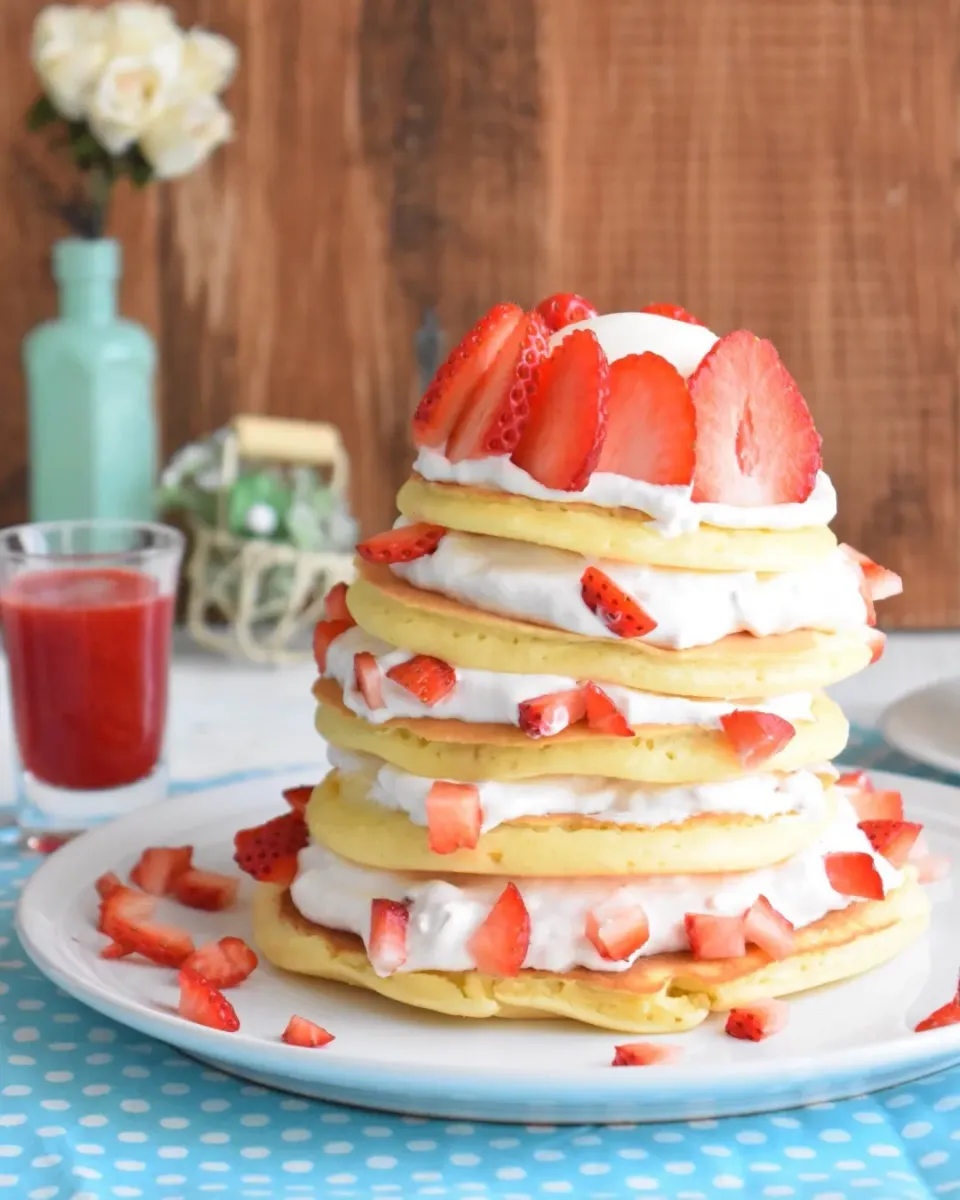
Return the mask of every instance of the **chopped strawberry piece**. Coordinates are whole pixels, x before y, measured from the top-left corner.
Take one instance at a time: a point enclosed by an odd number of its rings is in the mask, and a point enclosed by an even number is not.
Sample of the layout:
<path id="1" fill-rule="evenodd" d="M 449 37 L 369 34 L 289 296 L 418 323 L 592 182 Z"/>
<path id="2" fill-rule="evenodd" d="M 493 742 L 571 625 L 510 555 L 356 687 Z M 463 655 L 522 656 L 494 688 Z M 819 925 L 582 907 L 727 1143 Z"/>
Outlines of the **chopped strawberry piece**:
<path id="1" fill-rule="evenodd" d="M 464 405 L 524 316 L 523 310 L 515 304 L 505 303 L 491 308 L 450 353 L 435 375 L 414 413 L 412 421 L 413 440 L 418 446 L 443 447 Z"/>
<path id="2" fill-rule="evenodd" d="M 857 814 L 859 821 L 879 820 L 892 821 L 901 821 L 904 815 L 902 794 L 895 790 L 876 790 L 871 786 L 870 791 L 849 792 L 847 797 Z"/>
<path id="3" fill-rule="evenodd" d="M 903 592 L 902 578 L 894 572 L 881 566 L 848 544 L 841 544 L 840 548 L 859 566 L 867 585 L 870 596 L 873 601 L 878 601 L 893 597 Z"/>
<path id="4" fill-rule="evenodd" d="M 335 584 L 327 593 L 324 600 L 324 609 L 325 617 L 331 621 L 348 621 L 355 624 L 348 607 L 346 598 L 348 585 L 342 581 Z"/>
<path id="5" fill-rule="evenodd" d="M 136 865 L 130 871 L 130 881 L 150 895 L 161 896 L 170 894 L 177 877 L 191 867 L 193 849 L 190 845 L 182 847 L 159 847 L 145 849 Z"/>
<path id="6" fill-rule="evenodd" d="M 296 874 L 298 853 L 307 845 L 308 833 L 302 814 L 291 811 L 255 827 L 238 831 L 234 839 L 235 852 L 234 860 L 243 871 L 259 881 L 289 886 Z"/>
<path id="7" fill-rule="evenodd" d="M 95 888 L 101 900 L 105 899 L 114 892 L 123 888 L 124 886 L 118 876 L 113 872 L 106 872 L 95 881 Z"/>
<path id="8" fill-rule="evenodd" d="M 516 447 L 529 418 L 537 381 L 539 364 L 547 357 L 549 332 L 539 313 L 528 313 L 505 342 L 493 364 L 467 399 L 447 440 L 445 457 L 452 462 L 495 455 L 509 455 Z"/>
<path id="9" fill-rule="evenodd" d="M 912 849 L 922 829 L 922 825 L 905 821 L 903 820 L 861 820 L 859 827 L 867 836 L 874 850 L 885 857 L 895 868 L 901 868 L 906 864 Z"/>
<path id="10" fill-rule="evenodd" d="M 106 960 L 115 960 L 129 956 L 133 951 L 120 943 L 115 941 L 109 941 L 100 951 L 100 957 Z"/>
<path id="11" fill-rule="evenodd" d="M 313 642 L 313 653 L 318 670 L 322 673 L 326 670 L 327 653 L 330 645 L 333 641 L 355 625 L 355 621 L 351 620 L 327 620 L 318 622 L 314 629 Z"/>
<path id="12" fill-rule="evenodd" d="M 407 959 L 406 940 L 409 917 L 409 911 L 405 904 L 385 899 L 373 899 L 371 906 L 371 928 L 368 954 L 372 964 L 379 975 L 390 975 L 399 969 Z"/>
<path id="13" fill-rule="evenodd" d="M 836 786 L 855 790 L 859 792 L 875 792 L 875 786 L 866 771 L 862 769 L 857 769 L 839 775 L 836 781 Z"/>
<path id="14" fill-rule="evenodd" d="M 779 1032 L 786 1026 L 789 1014 L 789 1006 L 784 1000 L 770 999 L 755 1002 L 749 1005 L 730 1009 L 724 1031 L 729 1035 L 742 1040 L 759 1041 Z"/>
<path id="15" fill-rule="evenodd" d="M 396 665 L 387 671 L 387 677 L 408 691 L 425 706 L 432 707 L 446 697 L 455 687 L 457 678 L 455 668 L 439 658 L 420 654 Z"/>
<path id="16" fill-rule="evenodd" d="M 183 967 L 200 975 L 215 987 L 221 989 L 231 988 L 243 982 L 258 967 L 258 956 L 241 938 L 228 936 L 202 945 L 183 962 Z"/>
<path id="17" fill-rule="evenodd" d="M 591 319 L 599 315 L 597 309 L 588 301 L 576 293 L 556 293 L 541 301 L 536 307 L 536 312 L 543 318 L 549 331 L 555 332 L 571 324 Z"/>
<path id="18" fill-rule="evenodd" d="M 128 912 L 133 918 L 147 920 L 153 913 L 155 909 L 155 899 L 136 888 L 129 887 L 121 883 L 119 887 L 114 887 L 102 896 L 98 909 L 98 916 L 96 927 L 98 932 L 105 933 L 104 922 L 104 916 L 107 909 L 107 900 L 113 900 L 111 911 L 116 913 L 119 902 L 116 898 L 122 894 L 126 894 L 129 898 L 124 903 L 124 911 Z"/>
<path id="19" fill-rule="evenodd" d="M 867 629 L 866 639 L 867 644 L 870 648 L 870 665 L 880 661 L 887 646 L 887 635 L 878 629 Z"/>
<path id="20" fill-rule="evenodd" d="M 627 721 L 614 702 L 602 689 L 591 681 L 582 686 L 586 707 L 586 717 L 588 726 L 596 731 L 610 736 L 633 737 L 634 733 Z"/>
<path id="21" fill-rule="evenodd" d="M 521 894 L 511 881 L 506 886 L 484 921 L 475 932 L 469 942 L 469 949 L 478 970 L 484 974 L 496 976 L 516 976 L 521 969 L 528 951 L 530 936 L 530 918 Z"/>
<path id="22" fill-rule="evenodd" d="M 586 330 L 576 330 L 568 335 L 540 365 L 529 419 L 511 460 L 546 487 L 573 492 L 582 491 L 594 470 L 601 452 L 605 435 L 610 372 L 606 358 L 594 334 Z"/>
<path id="23" fill-rule="evenodd" d="M 692 500 L 748 507 L 805 501 L 811 493 L 821 466 L 820 439 L 805 401 L 772 344 L 746 331 L 735 331 L 720 339 L 704 358 L 688 383 L 696 409 L 697 441 Z"/>
<path id="24" fill-rule="evenodd" d="M 834 890 L 842 895 L 872 900 L 882 900 L 884 896 L 883 884 L 871 855 L 865 852 L 840 852 L 825 855 L 823 860 L 829 883 Z"/>
<path id="25" fill-rule="evenodd" d="M 698 959 L 713 959 L 743 956 L 746 950 L 745 920 L 743 916 L 728 916 L 700 913 L 687 913 L 684 918 L 685 927 L 693 956 Z"/>
<path id="26" fill-rule="evenodd" d="M 627 355 L 611 364 L 606 437 L 596 469 L 656 484 L 681 485 L 690 484 L 695 466 L 695 408 L 684 379 L 670 362 L 653 352 Z"/>
<path id="27" fill-rule="evenodd" d="M 794 943 L 794 925 L 770 904 L 770 902 L 761 894 L 744 915 L 744 930 L 746 943 L 755 945 L 764 951 L 771 959 L 778 960 L 787 957 L 792 951 Z"/>
<path id="28" fill-rule="evenodd" d="M 234 1008 L 218 989 L 202 976 L 189 969 L 181 969 L 178 979 L 180 988 L 179 1015 L 192 1022 L 221 1031 L 234 1032 L 240 1028 L 240 1023 Z"/>
<path id="29" fill-rule="evenodd" d="M 481 834 L 482 816 L 479 790 L 477 785 L 442 781 L 432 783 L 426 799 L 426 809 L 430 850 L 438 854 L 449 854 L 460 848 L 475 848 Z"/>
<path id="30" fill-rule="evenodd" d="M 111 894 L 103 901 L 99 926 L 104 933 L 131 953 L 136 953 L 161 966 L 178 967 L 195 948 L 189 933 L 175 927 L 150 921 L 156 904 L 151 895 L 124 888 Z"/>
<path id="31" fill-rule="evenodd" d="M 645 945 L 649 938 L 649 924 L 645 911 L 637 905 L 607 914 L 598 914 L 594 911 L 589 912 L 586 919 L 585 934 L 602 958 L 614 961 L 624 960 L 629 958 Z"/>
<path id="32" fill-rule="evenodd" d="M 173 893 L 176 900 L 185 906 L 205 911 L 222 911 L 232 906 L 236 899 L 239 887 L 239 878 L 216 872 L 192 868 L 179 876 L 175 883 Z"/>
<path id="33" fill-rule="evenodd" d="M 742 767 L 749 770 L 759 766 L 777 753 L 794 738 L 796 731 L 791 723 L 774 714 L 743 710 L 737 710 L 721 717 L 720 722 L 724 733 Z"/>
<path id="34" fill-rule="evenodd" d="M 644 307 L 641 312 L 663 316 L 675 320 L 690 324 L 703 326 L 704 323 L 690 313 L 681 306 L 667 303 L 654 303 Z"/>
<path id="35" fill-rule="evenodd" d="M 334 1040 L 334 1036 L 320 1026 L 305 1018 L 294 1014 L 290 1019 L 281 1037 L 285 1043 L 302 1048 L 319 1048 L 327 1045 Z"/>
<path id="36" fill-rule="evenodd" d="M 682 1048 L 678 1046 L 639 1042 L 616 1045 L 612 1066 L 619 1067 L 645 1066 L 672 1063 L 682 1059 Z"/>
<path id="37" fill-rule="evenodd" d="M 520 729 L 531 738 L 554 736 L 570 725 L 575 724 L 585 716 L 587 702 L 583 688 L 577 688 L 560 692 L 547 694 L 520 703 L 518 707 L 518 724 Z"/>
<path id="38" fill-rule="evenodd" d="M 373 563 L 382 564 L 406 563 L 434 553 L 448 530 L 442 526 L 421 522 L 389 530 L 358 543 L 356 549 L 361 558 Z"/>
<path id="39" fill-rule="evenodd" d="M 292 810 L 297 813 L 303 815 L 314 791 L 313 785 L 299 785 L 282 790 L 282 795 Z"/>
<path id="40" fill-rule="evenodd" d="M 915 1027 L 915 1032 L 922 1032 L 943 1027 L 954 1024 L 960 1023 L 960 995 L 958 995 L 933 1012 Z"/>
<path id="41" fill-rule="evenodd" d="M 941 881 L 949 876 L 952 870 L 952 862 L 947 856 L 939 854 L 928 854 L 915 860 L 914 864 L 917 870 L 919 881 L 924 884 L 928 884 Z"/>
<path id="42" fill-rule="evenodd" d="M 623 638 L 633 638 L 642 637 L 657 627 L 657 623 L 634 598 L 624 591 L 607 575 L 597 567 L 591 565 L 581 575 L 581 596 L 586 605 L 610 631 Z"/>
<path id="43" fill-rule="evenodd" d="M 382 673 L 378 662 L 374 655 L 368 652 L 360 652 L 354 655 L 354 669 L 356 685 L 367 707 L 372 710 L 384 707 L 382 688 Z"/>

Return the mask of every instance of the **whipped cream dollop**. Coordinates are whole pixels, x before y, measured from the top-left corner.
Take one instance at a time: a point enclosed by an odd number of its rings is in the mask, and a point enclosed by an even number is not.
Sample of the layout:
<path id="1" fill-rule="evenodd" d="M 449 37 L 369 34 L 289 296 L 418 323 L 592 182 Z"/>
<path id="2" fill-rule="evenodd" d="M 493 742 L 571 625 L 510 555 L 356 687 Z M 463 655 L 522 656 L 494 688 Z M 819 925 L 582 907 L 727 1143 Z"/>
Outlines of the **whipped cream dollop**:
<path id="1" fill-rule="evenodd" d="M 738 915 L 762 895 L 798 929 L 853 901 L 832 888 L 822 859 L 826 853 L 859 852 L 870 854 L 887 892 L 901 882 L 902 874 L 873 852 L 851 806 L 840 799 L 835 820 L 816 843 L 782 863 L 756 871 L 719 875 L 618 878 L 516 880 L 530 917 L 530 941 L 524 967 L 560 973 L 579 967 L 612 972 L 623 971 L 633 959 L 615 963 L 602 958 L 584 934 L 587 913 L 598 910 L 600 917 L 640 904 L 647 916 L 651 936 L 635 957 L 688 949 L 683 916 L 688 912 Z M 436 970 L 461 971 L 474 968 L 468 947 L 471 937 L 485 919 L 508 880 L 484 878 L 464 882 L 462 877 L 438 878 L 420 874 L 377 871 L 342 859 L 320 844 L 311 844 L 300 853 L 298 874 L 290 888 L 294 905 L 312 922 L 359 935 L 369 949 L 371 902 L 377 897 L 405 903 L 410 907 L 404 971 Z"/>
<path id="2" fill-rule="evenodd" d="M 523 675 L 455 667 L 456 685 L 446 697 L 430 707 L 386 675 L 391 668 L 414 657 L 409 651 L 397 649 L 355 626 L 332 641 L 328 647 L 324 677 L 336 680 L 342 689 L 345 706 L 374 725 L 396 718 L 454 719 L 470 723 L 519 725 L 519 705 L 526 700 L 577 687 L 580 681 L 561 675 Z M 721 717 L 736 710 L 748 709 L 778 715 L 794 724 L 812 720 L 812 693 L 795 693 L 754 702 L 703 700 L 645 692 L 605 683 L 601 685 L 631 726 L 652 725 L 690 725 L 719 729 Z M 371 710 L 356 684 L 354 656 L 361 651 L 374 655 L 382 671 L 382 706 Z"/>
<path id="3" fill-rule="evenodd" d="M 638 602 L 658 626 L 638 641 L 665 648 L 680 649 L 711 644 L 730 634 L 747 631 L 760 637 L 797 630 L 848 631 L 866 628 L 867 615 L 859 569 L 840 548 L 819 563 L 795 571 L 760 575 L 750 572 L 706 572 L 661 568 L 589 558 L 566 551 L 503 539 L 449 531 L 433 554 L 390 568 L 416 587 L 444 594 L 477 609 L 526 620 L 589 637 L 618 638 L 585 604 L 581 594 L 581 577 L 587 565 L 595 565 Z"/>

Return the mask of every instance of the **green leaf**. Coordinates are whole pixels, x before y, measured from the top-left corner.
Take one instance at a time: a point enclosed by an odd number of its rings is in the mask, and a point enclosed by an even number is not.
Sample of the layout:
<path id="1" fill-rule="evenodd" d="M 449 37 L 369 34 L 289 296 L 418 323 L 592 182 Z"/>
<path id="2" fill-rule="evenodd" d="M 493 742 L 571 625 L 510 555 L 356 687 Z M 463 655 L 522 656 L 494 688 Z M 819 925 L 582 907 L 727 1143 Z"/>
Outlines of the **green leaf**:
<path id="1" fill-rule="evenodd" d="M 141 188 L 147 185 L 153 178 L 153 168 L 136 146 L 129 149 L 120 161 L 121 169 L 127 174 L 134 186 Z"/>
<path id="2" fill-rule="evenodd" d="M 40 95 L 28 111 L 26 115 L 26 127 L 31 130 L 39 130 L 61 119 L 60 115 L 52 103 L 46 95 Z"/>
<path id="3" fill-rule="evenodd" d="M 94 165 L 99 164 L 109 157 L 88 129 L 84 128 L 81 132 L 75 134 L 71 133 L 70 142 L 70 149 L 77 164 L 83 169 L 88 169 Z"/>

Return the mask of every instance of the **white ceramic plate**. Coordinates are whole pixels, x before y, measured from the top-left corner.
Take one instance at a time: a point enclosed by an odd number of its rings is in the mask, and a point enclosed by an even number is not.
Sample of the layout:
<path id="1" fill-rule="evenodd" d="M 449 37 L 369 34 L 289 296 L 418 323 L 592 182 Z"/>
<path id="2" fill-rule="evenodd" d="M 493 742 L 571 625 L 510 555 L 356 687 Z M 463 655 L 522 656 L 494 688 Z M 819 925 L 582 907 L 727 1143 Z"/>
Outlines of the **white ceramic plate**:
<path id="1" fill-rule="evenodd" d="M 918 760 L 947 771 L 960 773 L 960 678 L 939 682 L 911 693 L 897 701 L 884 712 L 881 723 L 884 736 L 894 747 Z"/>
<path id="2" fill-rule="evenodd" d="M 526 1122 L 595 1122 L 682 1119 L 749 1113 L 844 1097 L 904 1082 L 960 1061 L 960 1025 L 919 1035 L 910 1031 L 919 1019 L 948 999 L 956 986 L 960 903 L 950 882 L 936 885 L 932 933 L 898 959 L 859 979 L 795 998 L 788 1030 L 760 1045 L 725 1037 L 719 1015 L 696 1030 L 673 1038 L 685 1051 L 681 1065 L 615 1070 L 609 1066 L 615 1042 L 637 1039 L 559 1021 L 469 1022 L 420 1012 L 341 985 L 309 981 L 262 966 L 232 996 L 243 1026 L 236 1035 L 205 1029 L 176 1017 L 175 973 L 134 961 L 106 962 L 98 956 L 93 880 L 108 868 L 125 875 L 145 845 L 192 843 L 200 865 L 230 870 L 232 831 L 277 813 L 281 781 L 258 780 L 175 798 L 92 832 L 64 847 L 41 866 L 25 888 L 18 913 L 18 931 L 28 954 L 58 986 L 103 1014 L 243 1077 L 325 1099 L 419 1115 Z M 937 784 L 878 773 L 876 777 L 904 790 L 910 815 L 925 822 L 931 844 L 960 867 L 960 791 Z M 245 890 L 237 913 L 203 914 L 176 908 L 177 922 L 190 927 L 198 941 L 229 933 L 249 937 Z M 285 1046 L 277 1038 L 294 1012 L 315 1019 L 337 1036 L 329 1047 L 312 1051 Z"/>

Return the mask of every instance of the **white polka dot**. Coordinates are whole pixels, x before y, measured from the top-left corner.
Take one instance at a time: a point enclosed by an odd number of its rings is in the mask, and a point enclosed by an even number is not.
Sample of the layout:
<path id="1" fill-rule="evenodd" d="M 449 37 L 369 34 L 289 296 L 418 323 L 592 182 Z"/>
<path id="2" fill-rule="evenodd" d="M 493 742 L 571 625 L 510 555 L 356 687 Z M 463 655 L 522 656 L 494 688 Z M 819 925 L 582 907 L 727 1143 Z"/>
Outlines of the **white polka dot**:
<path id="1" fill-rule="evenodd" d="M 901 1131 L 902 1136 L 909 1139 L 922 1137 L 931 1132 L 933 1127 L 929 1122 L 920 1121 L 911 1122 L 904 1126 Z"/>
<path id="2" fill-rule="evenodd" d="M 441 1173 L 435 1172 L 416 1172 L 411 1175 L 412 1180 L 415 1182 L 432 1182 L 442 1179 Z"/>
<path id="3" fill-rule="evenodd" d="M 496 1170 L 495 1173 L 496 1178 L 506 1181 L 515 1180 L 526 1178 L 526 1171 L 520 1167 L 504 1167 Z"/>
<path id="4" fill-rule="evenodd" d="M 437 1149 L 437 1143 L 433 1140 L 414 1140 L 406 1143 L 406 1148 L 411 1151 L 431 1151 Z"/>
<path id="5" fill-rule="evenodd" d="M 240 1152 L 242 1157 L 253 1159 L 258 1159 L 268 1157 L 270 1153 L 269 1149 L 265 1147 L 244 1147 Z"/>
<path id="6" fill-rule="evenodd" d="M 702 1153 L 713 1157 L 731 1157 L 732 1151 L 725 1146 L 719 1145 L 707 1145 L 701 1147 Z"/>
<path id="7" fill-rule="evenodd" d="M 451 1155 L 449 1160 L 452 1165 L 468 1167 L 479 1165 L 481 1160 L 478 1155 L 470 1153 L 460 1153 Z"/>
<path id="8" fill-rule="evenodd" d="M 266 1114 L 248 1114 L 240 1117 L 240 1123 L 247 1127 L 259 1127 L 267 1125 L 270 1119 Z"/>
<path id="9" fill-rule="evenodd" d="M 856 1179 L 850 1181 L 850 1186 L 860 1188 L 881 1186 L 881 1181 L 877 1179 L 864 1177 Z"/>
<path id="10" fill-rule="evenodd" d="M 816 1157 L 816 1153 L 813 1149 L 803 1146 L 792 1146 L 785 1148 L 784 1152 L 785 1156 L 792 1159 L 808 1159 Z"/>
<path id="11" fill-rule="evenodd" d="M 48 1044 L 48 1048 L 52 1051 L 63 1052 L 71 1052 L 77 1050 L 77 1044 L 73 1042 L 56 1042 Z"/>
<path id="12" fill-rule="evenodd" d="M 391 1156 L 380 1155 L 370 1157 L 366 1159 L 366 1165 L 372 1169 L 391 1169 L 397 1165 L 397 1159 Z"/>
<path id="13" fill-rule="evenodd" d="M 82 1090 L 83 1094 L 87 1096 L 101 1096 L 111 1093 L 111 1086 L 104 1084 L 86 1085 Z"/>
<path id="14" fill-rule="evenodd" d="M 791 1187 L 784 1185 L 766 1186 L 763 1191 L 763 1196 L 774 1197 L 778 1197 L 791 1196 L 795 1195 L 795 1190 Z"/>
<path id="15" fill-rule="evenodd" d="M 787 1116 L 775 1116 L 770 1119 L 771 1123 L 779 1128 L 785 1128 L 794 1129 L 800 1127 L 800 1122 L 795 1118 Z"/>
<path id="16" fill-rule="evenodd" d="M 343 1141 L 339 1142 L 330 1142 L 323 1145 L 323 1152 L 327 1154 L 337 1155 L 342 1154 L 348 1154 L 352 1152 L 354 1148 L 352 1143 Z"/>
<path id="17" fill-rule="evenodd" d="M 352 1184 L 357 1182 L 357 1176 L 350 1174 L 345 1174 L 344 1173 L 331 1175 L 326 1177 L 325 1182 L 336 1185 L 341 1184 L 345 1185 Z M 269 1182 L 269 1179 L 264 1178 L 262 1182 Z"/>
<path id="18" fill-rule="evenodd" d="M 70 1103 L 65 1100 L 41 1100 L 40 1106 L 49 1111 L 67 1111 L 70 1107 Z"/>
<path id="19" fill-rule="evenodd" d="M 181 1117 L 166 1117 L 160 1119 L 159 1123 L 161 1127 L 167 1129 L 178 1130 L 183 1129 L 188 1127 L 190 1123 L 188 1119 Z"/>
<path id="20" fill-rule="evenodd" d="M 554 1194 L 565 1193 L 569 1193 L 573 1191 L 573 1185 L 565 1181 L 549 1181 L 541 1184 L 541 1191 Z M 503 1200 L 507 1200 L 506 1196 Z M 529 1200 L 528 1196 L 525 1200 Z"/>
<path id="21" fill-rule="evenodd" d="M 174 1096 L 189 1094 L 190 1088 L 188 1084 L 175 1082 L 162 1084 L 159 1091 L 165 1095 Z"/>
<path id="22" fill-rule="evenodd" d="M 658 1131 L 652 1135 L 652 1141 L 663 1144 L 674 1144 L 683 1142 L 684 1138 L 679 1132 L 671 1131 Z"/>
<path id="23" fill-rule="evenodd" d="M 188 1156 L 188 1151 L 185 1147 L 171 1146 L 162 1146 L 157 1149 L 157 1155 L 162 1158 L 184 1158 Z"/>
<path id="24" fill-rule="evenodd" d="M 146 1169 L 146 1164 L 142 1162 L 134 1160 L 119 1160 L 114 1163 L 116 1169 L 121 1171 L 138 1172 Z"/>
<path id="25" fill-rule="evenodd" d="M 883 1115 L 872 1111 L 861 1111 L 853 1114 L 854 1119 L 863 1124 L 881 1124 L 884 1120 Z"/>
<path id="26" fill-rule="evenodd" d="M 736 1176 L 724 1174 L 713 1177 L 712 1181 L 714 1186 L 720 1189 L 733 1190 L 742 1188 L 744 1185 L 742 1179 Z"/>
<path id="27" fill-rule="evenodd" d="M 912 1094 L 898 1094 L 886 1100 L 885 1105 L 888 1109 L 898 1109 L 909 1105 L 914 1102 L 915 1098 Z"/>
<path id="28" fill-rule="evenodd" d="M 212 1173 L 230 1171 L 229 1163 L 216 1161 L 200 1162 L 200 1169 Z"/>
<path id="29" fill-rule="evenodd" d="M 201 1102 L 200 1107 L 202 1111 L 209 1113 L 219 1113 L 225 1111 L 230 1108 L 230 1102 L 222 1099 L 211 1099 Z"/>
<path id="30" fill-rule="evenodd" d="M 44 1168 L 57 1165 L 62 1161 L 62 1156 L 58 1154 L 49 1154 L 38 1156 L 31 1161 L 31 1166 L 38 1168 Z"/>
<path id="31" fill-rule="evenodd" d="M 221 1132 L 209 1132 L 201 1135 L 199 1139 L 201 1143 L 208 1144 L 225 1144 L 229 1142 L 230 1138 L 229 1134 Z"/>
<path id="32" fill-rule="evenodd" d="M 812 1200 L 846 1200 L 844 1193 L 838 1192 L 830 1192 L 828 1193 L 817 1193 Z"/>
<path id="33" fill-rule="evenodd" d="M 25 1096 L 32 1094 L 32 1087 L 25 1085 L 7 1085 L 0 1092 L 0 1094 L 7 1096 Z"/>
<path id="34" fill-rule="evenodd" d="M 749 1164 L 749 1170 L 759 1173 L 778 1173 L 782 1169 L 779 1164 L 761 1161 L 757 1161 Z"/>
<path id="35" fill-rule="evenodd" d="M 949 1154 L 942 1151 L 934 1151 L 922 1156 L 919 1160 L 919 1166 L 923 1168 L 931 1168 L 941 1165 L 949 1159 Z"/>
<path id="36" fill-rule="evenodd" d="M 79 1022 L 80 1018 L 78 1014 L 72 1013 L 58 1013 L 53 1016 L 52 1020 L 56 1023 L 65 1024 L 71 1024 Z"/>
<path id="37" fill-rule="evenodd" d="M 541 1149 L 533 1152 L 533 1157 L 536 1161 L 543 1162 L 554 1162 L 563 1160 L 565 1156 L 563 1152 L 557 1149 Z"/>
<path id="38" fill-rule="evenodd" d="M 18 1146 L 4 1144 L 6 1145 L 0 1145 L 0 1157 L 16 1157 L 23 1153 L 23 1148 Z"/>
<path id="39" fill-rule="evenodd" d="M 837 1169 L 841 1171 L 865 1171 L 868 1164 L 860 1162 L 858 1158 L 842 1158 L 837 1164 Z"/>
<path id="40" fill-rule="evenodd" d="M 166 1174 L 157 1176 L 156 1183 L 166 1186 L 176 1186 L 187 1182 L 187 1178 L 183 1175 L 171 1174 Z"/>
<path id="41" fill-rule="evenodd" d="M 94 1180 L 98 1180 L 102 1178 L 101 1173 L 91 1168 L 84 1166 L 74 1166 L 72 1170 L 73 1174 L 81 1178 Z"/>
<path id="42" fill-rule="evenodd" d="M 900 1151 L 896 1146 L 889 1144 L 876 1144 L 868 1147 L 868 1152 L 871 1156 L 878 1157 L 900 1157 Z"/>
<path id="43" fill-rule="evenodd" d="M 140 1079 L 149 1078 L 151 1073 L 148 1069 L 138 1065 L 131 1065 L 123 1068 L 122 1073 L 125 1077 Z"/>
<path id="44" fill-rule="evenodd" d="M 658 1182 L 655 1178 L 644 1176 L 631 1176 L 626 1178 L 625 1182 L 627 1187 L 633 1190 L 646 1191 L 656 1190 L 659 1187 Z"/>
<path id="45" fill-rule="evenodd" d="M 38 1011 L 45 1008 L 45 1002 L 37 999 L 22 999 L 17 1002 L 17 1008 L 23 1011 Z"/>
<path id="46" fill-rule="evenodd" d="M 128 1186 L 121 1185 L 113 1187 L 112 1194 L 118 1197 L 139 1197 L 143 1195 L 140 1189 Z"/>
<path id="47" fill-rule="evenodd" d="M 767 1139 L 767 1135 L 759 1131 L 753 1130 L 739 1131 L 735 1136 L 735 1140 L 741 1144 L 748 1145 L 757 1145 L 765 1143 Z"/>
<path id="48" fill-rule="evenodd" d="M 352 1120 L 349 1114 L 337 1112 L 322 1113 L 320 1118 L 321 1122 L 329 1124 L 348 1124 Z M 287 1107 L 282 1102 L 281 1107 Z"/>
<path id="49" fill-rule="evenodd" d="M 365 1126 L 362 1131 L 365 1136 L 373 1138 L 385 1138 L 393 1136 L 393 1132 L 390 1128 L 382 1126 Z"/>
<path id="50" fill-rule="evenodd" d="M 648 1158 L 648 1152 L 640 1147 L 625 1147 L 617 1150 L 618 1157 L 630 1160 L 639 1160 Z"/>
<path id="51" fill-rule="evenodd" d="M 104 1043 L 113 1043 L 116 1039 L 116 1032 L 110 1029 L 101 1027 L 93 1027 L 88 1033 L 88 1040 L 93 1042 Z"/>
<path id="52" fill-rule="evenodd" d="M 493 1149 L 510 1149 L 515 1148 L 520 1145 L 520 1139 L 512 1137 L 492 1138 L 489 1144 Z M 575 1144 L 595 1144 L 585 1141 L 580 1141 L 577 1139 L 573 1139 Z"/>
<path id="53" fill-rule="evenodd" d="M 313 1136 L 308 1129 L 302 1128 L 292 1128 L 282 1131 L 281 1136 L 282 1140 L 289 1142 L 298 1142 L 308 1140 Z"/>
<path id="54" fill-rule="evenodd" d="M 69 1071 L 50 1071 L 45 1073 L 44 1077 L 47 1082 L 54 1083 L 60 1083 L 69 1082 L 74 1079 L 73 1073 Z"/>
<path id="55" fill-rule="evenodd" d="M 108 1118 L 101 1114 L 91 1114 L 79 1118 L 79 1124 L 85 1127 L 100 1127 L 108 1124 Z"/>
<path id="56" fill-rule="evenodd" d="M 66 1128 L 54 1125 L 52 1126 L 45 1126 L 38 1128 L 36 1132 L 39 1137 L 46 1138 L 61 1136 L 66 1134 Z"/>
<path id="57" fill-rule="evenodd" d="M 610 1164 L 604 1163 L 585 1163 L 580 1165 L 579 1170 L 581 1174 L 592 1176 L 607 1174 L 612 1170 Z"/>
<path id="58" fill-rule="evenodd" d="M 86 1056 L 85 1061 L 88 1065 L 98 1066 L 111 1064 L 113 1060 L 113 1055 L 108 1053 L 97 1053 Z"/>
<path id="59" fill-rule="evenodd" d="M 960 1107 L 960 1095 L 955 1094 L 943 1097 L 936 1101 L 933 1106 L 934 1110 L 938 1112 L 951 1111 Z"/>
<path id="60" fill-rule="evenodd" d="M 28 1117 L 24 1114 L 0 1114 L 0 1126 L 17 1126 L 26 1123 Z"/>
<path id="61" fill-rule="evenodd" d="M 38 1041 L 40 1037 L 39 1030 L 34 1027 L 21 1027 L 14 1030 L 12 1036 L 14 1041 L 21 1043 Z"/>
<path id="62" fill-rule="evenodd" d="M 31 1190 L 28 1194 L 28 1200 L 52 1200 L 53 1197 L 56 1197 L 60 1189 L 55 1186 L 51 1187 L 42 1187 Z"/>
<path id="63" fill-rule="evenodd" d="M 665 1163 L 664 1169 L 669 1173 L 683 1175 L 693 1173 L 695 1169 L 695 1163 L 686 1161 L 673 1161 Z"/>
<path id="64" fill-rule="evenodd" d="M 304 1111 L 310 1107 L 307 1102 L 296 1098 L 286 1098 L 279 1103 L 282 1110 L 289 1111 Z M 267 1089 L 260 1087 L 246 1087 L 241 1089 L 242 1094 L 249 1095 L 262 1095 L 267 1094 Z M 345 1114 L 338 1114 L 347 1120 L 351 1119 Z"/>
<path id="65" fill-rule="evenodd" d="M 36 1066 L 36 1059 L 30 1056 L 20 1055 L 9 1055 L 7 1059 L 8 1063 L 13 1066 Z"/>

